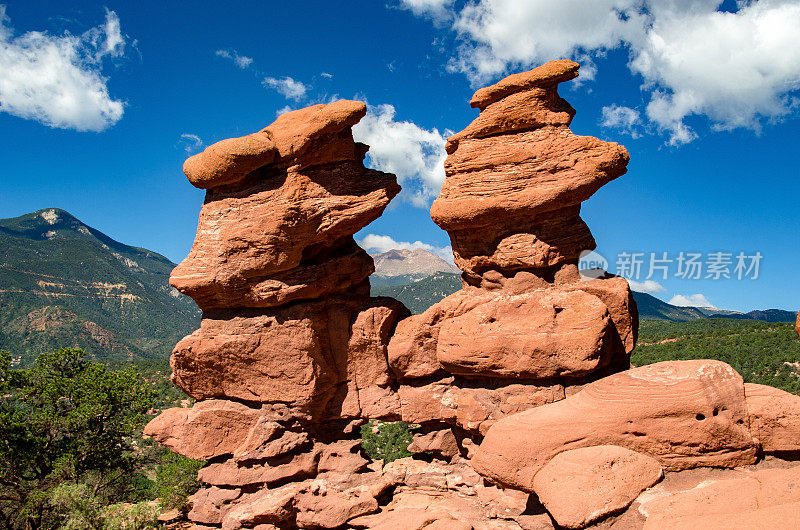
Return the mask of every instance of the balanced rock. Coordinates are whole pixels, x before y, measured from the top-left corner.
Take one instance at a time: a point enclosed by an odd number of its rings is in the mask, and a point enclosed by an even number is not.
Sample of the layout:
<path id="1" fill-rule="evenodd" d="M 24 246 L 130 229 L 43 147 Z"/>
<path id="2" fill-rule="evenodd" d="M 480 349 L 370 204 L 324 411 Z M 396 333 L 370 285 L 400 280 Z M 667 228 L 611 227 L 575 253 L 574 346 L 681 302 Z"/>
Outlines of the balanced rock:
<path id="1" fill-rule="evenodd" d="M 390 366 L 401 381 L 451 375 L 483 378 L 545 380 L 554 378 L 577 379 L 626 368 L 636 340 L 637 319 L 635 305 L 626 280 L 607 276 L 588 281 L 579 274 L 577 265 L 581 252 L 595 248 L 594 238 L 579 216 L 581 204 L 602 186 L 625 173 L 629 154 L 620 145 L 574 134 L 568 129 L 575 111 L 557 93 L 557 84 L 577 77 L 578 65 L 571 61 L 554 61 L 528 72 L 515 74 L 475 93 L 471 104 L 482 112 L 474 122 L 448 140 L 443 189 L 431 208 L 432 219 L 450 234 L 456 265 L 462 270 L 463 288 L 420 314 L 400 322 L 388 348 Z"/>
<path id="2" fill-rule="evenodd" d="M 475 470 L 497 483 L 526 491 L 534 491 L 534 477 L 551 459 L 564 450 L 601 445 L 617 445 L 654 457 L 666 470 L 678 470 L 702 466 L 731 467 L 756 462 L 756 446 L 749 430 L 744 388 L 741 376 L 725 363 L 709 360 L 662 362 L 616 374 L 587 385 L 579 392 L 559 402 L 529 410 L 501 419 L 490 428 L 473 461 Z"/>
<path id="3" fill-rule="evenodd" d="M 578 258 L 581 251 L 594 248 L 594 242 L 588 229 L 578 216 L 580 203 L 586 200 L 602 186 L 625 173 L 629 157 L 627 151 L 617 144 L 575 135 L 568 128 L 575 111 L 557 95 L 557 84 L 577 76 L 578 64 L 570 61 L 556 61 L 528 72 L 511 76 L 490 87 L 479 90 L 473 98 L 472 105 L 481 108 L 481 115 L 466 129 L 450 138 L 447 148 L 449 155 L 445 163 L 446 178 L 440 196 L 434 201 L 431 211 L 432 219 L 450 234 L 457 265 L 469 275 L 476 277 L 491 269 L 506 271 L 552 267 Z"/>
<path id="4" fill-rule="evenodd" d="M 558 454 L 535 475 L 532 486 L 539 499 L 560 526 L 568 528 L 582 528 L 605 516 L 619 511 L 630 505 L 642 491 L 656 483 L 663 475 L 661 467 L 654 458 L 615 445 L 603 445 L 564 451 Z"/>
<path id="5" fill-rule="evenodd" d="M 378 217 L 400 189 L 393 175 L 365 168 L 362 162 L 368 147 L 353 142 L 351 128 L 366 112 L 362 102 L 340 101 L 329 105 L 319 105 L 284 114 L 266 129 L 275 143 L 276 157 L 259 166 L 254 162 L 245 176 L 210 188 L 200 214 L 197 237 L 189 255 L 172 273 L 170 281 L 175 288 L 193 298 L 203 310 L 233 307 L 274 307 L 299 299 L 314 299 L 330 293 L 344 292 L 361 285 L 374 269 L 371 258 L 353 242 L 352 235 Z M 215 143 L 214 154 L 225 147 Z"/>

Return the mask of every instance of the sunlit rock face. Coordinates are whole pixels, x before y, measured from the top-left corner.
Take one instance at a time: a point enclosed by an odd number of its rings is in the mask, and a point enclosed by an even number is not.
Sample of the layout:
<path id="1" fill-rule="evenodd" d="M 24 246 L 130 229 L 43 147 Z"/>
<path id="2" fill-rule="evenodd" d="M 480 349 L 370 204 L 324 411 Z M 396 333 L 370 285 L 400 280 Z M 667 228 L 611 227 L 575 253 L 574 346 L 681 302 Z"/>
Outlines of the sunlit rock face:
<path id="1" fill-rule="evenodd" d="M 447 141 L 446 181 L 430 212 L 434 221 L 449 233 L 464 287 L 415 317 L 397 300 L 368 296 L 373 262 L 352 236 L 380 215 L 400 189 L 393 175 L 363 167 L 368 146 L 354 142 L 351 129 L 367 112 L 364 103 L 344 100 L 286 113 L 261 131 L 215 144 L 187 160 L 183 168 L 192 185 L 207 190 L 191 254 L 172 272 L 171 284 L 203 308 L 202 327 L 176 344 L 171 360 L 173 381 L 196 401 L 193 407 L 168 409 L 148 424 L 144 432 L 180 455 L 208 461 L 197 476 L 204 485 L 192 498 L 188 519 L 202 529 L 351 528 L 585 528 L 625 512 L 621 527 L 678 528 L 685 522 L 706 526 L 710 503 L 703 513 L 678 509 L 669 498 L 696 508 L 703 495 L 670 487 L 662 503 L 651 492 L 663 475 L 704 466 L 723 469 L 754 463 L 759 452 L 797 451 L 800 428 L 800 397 L 758 385 L 746 385 L 731 367 L 716 361 L 671 362 L 630 369 L 629 354 L 635 348 L 639 317 L 627 281 L 610 275 L 583 278 L 577 266 L 581 252 L 595 248 L 594 238 L 580 216 L 581 203 L 607 183 L 625 173 L 629 154 L 618 144 L 572 134 L 569 126 L 575 111 L 557 93 L 558 84 L 578 76 L 577 63 L 555 61 L 477 91 L 470 104 L 481 112 L 473 123 Z M 720 485 L 744 521 L 787 520 L 800 501 L 793 471 L 761 474 L 767 482 Z M 402 442 L 414 456 L 387 463 L 368 459 L 359 439 L 362 425 L 370 437 L 373 419 L 417 424 L 413 436 Z M 778 495 L 767 503 L 750 503 L 768 490 Z"/>
<path id="2" fill-rule="evenodd" d="M 476 92 L 470 104 L 481 112 L 467 128 L 451 137 L 447 142 L 446 180 L 430 211 L 434 221 L 450 234 L 456 264 L 463 272 L 464 289 L 439 302 L 424 313 L 401 322 L 389 345 L 389 363 L 403 381 L 446 372 L 460 376 L 544 380 L 555 378 L 577 379 L 625 367 L 636 340 L 637 313 L 627 281 L 609 276 L 585 282 L 576 269 L 581 253 L 595 248 L 594 238 L 580 216 L 580 205 L 606 183 L 624 174 L 629 158 L 627 151 L 616 143 L 575 135 L 569 128 L 575 110 L 557 94 L 558 83 L 578 77 L 578 64 L 564 59 L 512 76 Z"/>

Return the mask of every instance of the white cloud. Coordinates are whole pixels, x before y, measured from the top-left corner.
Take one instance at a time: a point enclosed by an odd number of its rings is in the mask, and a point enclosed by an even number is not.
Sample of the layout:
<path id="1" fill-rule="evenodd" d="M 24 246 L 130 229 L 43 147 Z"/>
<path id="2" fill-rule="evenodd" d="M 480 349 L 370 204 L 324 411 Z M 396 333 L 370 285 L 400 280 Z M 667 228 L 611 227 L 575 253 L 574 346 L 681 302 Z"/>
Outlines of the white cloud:
<path id="1" fill-rule="evenodd" d="M 329 79 L 333 77 L 333 75 L 327 72 L 321 72 L 321 74 L 320 75 L 325 78 Z"/>
<path id="2" fill-rule="evenodd" d="M 110 98 L 107 86 L 108 79 L 102 75 L 102 60 L 105 56 L 120 57 L 124 52 L 125 42 L 116 13 L 107 10 L 105 23 L 80 35 L 73 35 L 67 32 L 61 37 L 38 31 L 31 31 L 15 37 L 8 23 L 5 6 L 0 5 L 0 111 L 26 119 L 33 119 L 51 127 L 84 131 L 102 131 L 118 122 L 124 113 L 124 102 Z"/>
<path id="3" fill-rule="evenodd" d="M 371 167 L 379 170 L 396 174 L 400 183 L 404 188 L 401 196 L 415 206 L 423 208 L 429 207 L 430 201 L 438 195 L 445 177 L 444 166 L 446 137 L 436 129 L 427 130 L 409 121 L 395 121 L 396 110 L 392 105 L 368 106 L 368 114 L 352 129 L 355 139 L 370 146 L 368 154 Z"/>
<path id="4" fill-rule="evenodd" d="M 668 301 L 669 304 L 682 307 L 695 307 L 708 308 L 713 306 L 709 300 L 702 294 L 687 295 L 676 295 Z"/>
<path id="5" fill-rule="evenodd" d="M 603 107 L 600 125 L 607 128 L 614 128 L 625 134 L 629 135 L 635 139 L 640 137 L 640 133 L 638 132 L 638 128 L 641 124 L 640 112 L 629 107 L 613 105 Z"/>
<path id="6" fill-rule="evenodd" d="M 642 293 L 653 294 L 657 294 L 661 293 L 666 292 L 666 289 L 659 283 L 653 280 L 647 280 L 643 282 L 639 282 L 629 279 L 628 280 L 631 290 Z"/>
<path id="7" fill-rule="evenodd" d="M 187 155 L 198 151 L 202 148 L 204 144 L 202 140 L 198 135 L 189 133 L 183 133 L 180 137 L 181 141 L 184 145 L 184 148 L 187 154 Z"/>
<path id="8" fill-rule="evenodd" d="M 286 105 L 276 111 L 276 116 L 279 116 L 288 112 L 290 112 L 294 110 L 290 105 Z"/>
<path id="9" fill-rule="evenodd" d="M 426 16 L 438 23 L 444 22 L 452 18 L 452 11 L 449 9 L 455 0 L 400 0 L 400 6 L 405 9 L 411 10 L 416 16 Z"/>
<path id="10" fill-rule="evenodd" d="M 717 129 L 749 128 L 758 130 L 763 119 L 776 119 L 791 112 L 793 106 L 788 94 L 800 88 L 800 46 L 796 43 L 800 32 L 800 1 L 762 0 L 745 3 L 737 13 L 726 13 L 715 11 L 719 2 L 701 2 L 692 9 L 682 9 L 680 5 L 666 5 L 652 10 L 653 20 L 642 43 L 635 45 L 631 69 L 641 74 L 649 85 L 656 88 L 646 110 L 648 118 L 670 134 L 670 143 L 674 145 L 689 142 L 697 136 L 683 121 L 692 114 L 709 116 Z"/>
<path id="11" fill-rule="evenodd" d="M 308 87 L 302 83 L 288 76 L 282 78 L 266 77 L 263 81 L 263 85 L 274 89 L 286 98 L 299 101 L 305 97 Z"/>
<path id="12" fill-rule="evenodd" d="M 459 48 L 457 57 L 450 64 L 451 70 L 461 71 L 468 75 L 474 84 L 480 84 L 513 68 L 523 67 L 549 60 L 616 48 L 624 40 L 630 39 L 641 26 L 641 17 L 633 9 L 640 0 L 560 0 L 556 2 L 549 0 L 481 0 L 467 5 L 456 15 L 453 29 L 467 41 Z"/>
<path id="13" fill-rule="evenodd" d="M 376 253 L 386 252 L 393 249 L 404 250 L 409 250 L 422 249 L 434 253 L 446 261 L 452 264 L 454 260 L 451 246 L 440 247 L 417 241 L 412 243 L 408 242 L 399 242 L 386 235 L 369 234 L 359 241 L 359 245 L 369 252 Z"/>
<path id="14" fill-rule="evenodd" d="M 121 26 L 120 21 L 116 13 L 106 8 L 106 20 L 102 33 L 104 36 L 102 51 L 103 56 L 107 54 L 113 57 L 119 57 L 124 54 L 125 40 L 121 32 Z"/>
<path id="15" fill-rule="evenodd" d="M 474 84 L 483 84 L 504 74 L 559 58 L 572 57 L 584 63 L 583 77 L 596 70 L 592 60 L 615 48 L 627 49 L 630 56 L 629 70 L 643 80 L 643 90 L 650 95 L 644 114 L 654 128 L 667 135 L 669 144 L 678 145 L 694 140 L 699 135 L 685 122 L 689 116 L 698 115 L 709 117 L 713 130 L 727 130 L 743 127 L 758 131 L 763 124 L 789 115 L 800 106 L 795 93 L 800 87 L 800 47 L 796 44 L 800 29 L 800 0 L 738 0 L 736 12 L 717 11 L 723 0 L 579 0 L 476 0 L 457 10 L 450 8 L 453 30 L 463 42 L 447 68 L 465 73 Z M 423 17 L 427 13 L 419 8 L 413 11 Z"/>
<path id="16" fill-rule="evenodd" d="M 217 56 L 228 59 L 234 62 L 239 68 L 244 69 L 248 68 L 252 64 L 253 60 L 252 58 L 247 56 L 239 55 L 236 50 L 229 51 L 229 50 L 220 49 L 215 52 Z"/>

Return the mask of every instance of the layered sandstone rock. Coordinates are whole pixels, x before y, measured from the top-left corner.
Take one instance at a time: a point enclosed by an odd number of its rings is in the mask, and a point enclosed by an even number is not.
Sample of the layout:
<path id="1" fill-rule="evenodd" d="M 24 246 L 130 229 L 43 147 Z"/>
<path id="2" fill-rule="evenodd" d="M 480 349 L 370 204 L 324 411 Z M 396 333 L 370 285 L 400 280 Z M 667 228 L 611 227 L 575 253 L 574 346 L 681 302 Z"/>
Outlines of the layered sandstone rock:
<path id="1" fill-rule="evenodd" d="M 613 375 L 588 385 L 563 401 L 529 410 L 500 420 L 490 428 L 473 462 L 477 471 L 497 482 L 518 489 L 533 491 L 534 478 L 539 470 L 561 451 L 599 445 L 618 445 L 656 458 L 666 470 L 677 470 L 701 466 L 731 467 L 756 462 L 756 446 L 749 429 L 743 379 L 727 364 L 717 361 L 675 361 L 654 364 Z"/>
<path id="2" fill-rule="evenodd" d="M 775 388 L 763 385 L 748 383 L 745 387 L 746 400 L 750 423 L 750 430 L 765 452 L 785 452 L 800 451 L 800 396 L 795 395 Z"/>
<path id="3" fill-rule="evenodd" d="M 635 346 L 638 323 L 635 305 L 627 281 L 606 275 L 588 282 L 579 274 L 577 264 L 582 252 L 596 248 L 591 233 L 579 216 L 580 204 L 605 184 L 625 173 L 629 155 L 620 145 L 574 134 L 568 129 L 575 111 L 557 94 L 558 83 L 577 77 L 578 65 L 570 61 L 556 61 L 522 74 L 516 74 L 475 93 L 471 104 L 481 110 L 477 120 L 448 140 L 444 185 L 430 212 L 434 221 L 450 234 L 456 264 L 463 272 L 464 288 L 419 314 L 400 322 L 388 345 L 389 366 L 404 384 L 416 387 L 415 381 L 433 378 L 443 380 L 455 375 L 456 386 L 466 379 L 482 381 L 477 386 L 493 387 L 489 380 L 511 383 L 518 381 L 554 381 L 564 387 L 628 367 L 628 356 Z M 459 409 L 458 400 L 448 399 L 446 409 Z M 401 409 L 404 419 L 425 416 Z M 444 420 L 454 423 L 443 409 Z"/>
<path id="4" fill-rule="evenodd" d="M 286 113 L 261 132 L 215 144 L 187 161 L 183 169 L 192 184 L 208 190 L 200 216 L 196 240 L 188 257 L 172 272 L 171 285 L 195 299 L 204 312 L 201 327 L 176 345 L 171 361 L 174 382 L 199 403 L 190 409 L 169 409 L 149 424 L 145 432 L 181 455 L 210 461 L 198 477 L 207 486 L 195 495 L 189 518 L 197 524 L 238 528 L 249 523 L 248 514 L 269 501 L 275 514 L 254 519 L 253 525 L 288 519 L 303 526 L 336 527 L 352 518 L 377 510 L 376 496 L 343 487 L 336 478 L 322 495 L 308 481 L 324 475 L 344 476 L 363 472 L 367 463 L 350 434 L 361 417 L 400 418 L 400 403 L 386 353 L 390 332 L 409 312 L 395 299 L 370 298 L 368 277 L 374 270 L 372 259 L 353 241 L 353 234 L 378 217 L 400 189 L 393 175 L 364 168 L 363 160 L 368 147 L 353 141 L 351 128 L 367 111 L 362 102 L 342 101 Z M 269 495 L 253 494 L 263 488 Z"/>
<path id="5" fill-rule="evenodd" d="M 450 236 L 464 288 L 415 317 L 394 299 L 368 297 L 372 259 L 354 242 L 353 235 L 380 215 L 399 190 L 394 176 L 363 167 L 367 146 L 354 142 L 350 128 L 366 114 L 363 102 L 341 101 L 286 113 L 260 132 L 220 142 L 188 160 L 183 169 L 192 184 L 207 191 L 191 253 L 174 271 L 170 282 L 204 309 L 201 328 L 178 343 L 171 359 L 174 382 L 198 402 L 191 408 L 168 409 L 146 426 L 146 433 L 179 454 L 208 461 L 197 476 L 204 485 L 192 498 L 188 517 L 197 529 L 355 528 L 464 529 L 545 529 L 599 525 L 617 528 L 684 524 L 713 527 L 714 520 L 685 518 L 653 483 L 706 466 L 733 468 L 754 463 L 758 451 L 779 454 L 800 449 L 800 398 L 761 385 L 746 385 L 728 365 L 714 361 L 671 362 L 628 370 L 638 328 L 636 307 L 626 280 L 605 274 L 590 280 L 581 276 L 577 265 L 580 253 L 596 246 L 579 208 L 598 188 L 625 173 L 628 153 L 617 144 L 575 135 L 568 129 L 575 111 L 558 95 L 557 85 L 577 76 L 577 63 L 556 61 L 477 91 L 471 102 L 481 115 L 447 142 L 446 181 L 430 215 Z M 795 505 L 793 471 L 745 482 L 735 506 L 743 521 L 788 520 Z M 416 456 L 385 464 L 365 458 L 358 436 L 359 426 L 371 419 L 417 423 L 408 450 Z M 674 495 L 681 505 L 699 505 L 694 485 Z M 718 512 L 699 511 L 691 516 L 711 518 Z M 736 484 L 719 487 L 737 496 Z"/>
<path id="6" fill-rule="evenodd" d="M 551 460 L 535 475 L 533 486 L 537 496 L 560 526 L 568 528 L 582 528 L 595 521 L 629 506 L 643 490 L 658 482 L 664 474 L 658 462 L 651 457 L 618 446 L 602 445 L 564 451 Z"/>
<path id="7" fill-rule="evenodd" d="M 675 492 L 659 492 L 643 500 L 639 510 L 648 516 L 644 526 L 646 530 L 685 528 L 720 529 L 790 528 L 796 527 L 800 511 L 800 466 L 787 469 L 763 469 L 752 472 L 740 473 L 738 477 L 719 480 L 708 480 L 700 483 L 696 487 Z"/>

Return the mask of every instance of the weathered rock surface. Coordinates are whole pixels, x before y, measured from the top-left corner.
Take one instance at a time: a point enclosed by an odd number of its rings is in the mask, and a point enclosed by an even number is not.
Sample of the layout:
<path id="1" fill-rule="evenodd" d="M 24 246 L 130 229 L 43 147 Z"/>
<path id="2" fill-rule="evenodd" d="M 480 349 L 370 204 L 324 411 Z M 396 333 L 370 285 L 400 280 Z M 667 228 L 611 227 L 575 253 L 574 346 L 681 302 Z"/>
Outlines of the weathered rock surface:
<path id="1" fill-rule="evenodd" d="M 797 518 L 800 514 L 800 466 L 787 469 L 768 469 L 746 473 L 740 478 L 704 482 L 692 489 L 655 495 L 641 503 L 639 510 L 648 516 L 644 528 L 648 530 L 683 528 L 724 529 L 789 528 L 797 526 Z"/>
<path id="2" fill-rule="evenodd" d="M 177 289 L 193 298 L 202 309 L 237 307 L 275 307 L 293 300 L 318 298 L 329 293 L 344 292 L 361 284 L 373 270 L 372 259 L 352 241 L 352 235 L 378 217 L 400 189 L 393 175 L 364 168 L 362 163 L 367 147 L 353 142 L 351 128 L 367 112 L 364 103 L 343 100 L 327 105 L 318 105 L 284 114 L 263 131 L 250 136 L 269 136 L 274 146 L 273 159 L 257 158 L 241 163 L 239 153 L 252 144 L 252 140 L 236 139 L 222 142 L 187 161 L 198 181 L 211 183 L 200 217 L 195 243 L 188 257 L 173 271 L 170 281 Z M 249 170 L 243 176 L 241 166 Z M 223 183 L 217 173 L 225 175 Z"/>
<path id="3" fill-rule="evenodd" d="M 569 285 L 554 285 L 549 288 L 528 291 L 511 288 L 491 291 L 468 287 L 446 298 L 423 313 L 401 321 L 388 346 L 389 363 L 397 375 L 403 379 L 428 377 L 444 370 L 455 374 L 513 378 L 546 379 L 554 377 L 579 377 L 606 366 L 614 356 L 623 356 L 634 349 L 636 325 L 635 305 L 625 279 L 613 278 Z"/>
<path id="4" fill-rule="evenodd" d="M 751 433 L 760 443 L 764 452 L 777 452 L 800 451 L 800 396 L 795 395 L 769 386 L 749 383 L 744 385 Z"/>
<path id="5" fill-rule="evenodd" d="M 247 310 L 207 313 L 201 323 L 201 328 L 178 343 L 171 359 L 174 382 L 194 399 L 229 398 L 246 401 L 284 404 L 299 415 L 319 416 L 337 393 L 341 394 L 337 415 L 359 416 L 362 403 L 369 415 L 380 416 L 381 403 L 397 414 L 397 405 L 386 390 L 391 380 L 386 362 L 386 349 L 389 331 L 407 312 L 401 303 L 388 299 L 377 299 L 370 303 L 358 298 L 333 297 L 321 301 L 289 306 L 264 312 Z"/>
<path id="6" fill-rule="evenodd" d="M 475 93 L 471 104 L 482 111 L 473 123 L 447 141 L 446 178 L 440 195 L 433 203 L 430 216 L 450 235 L 456 264 L 463 272 L 464 289 L 442 300 L 424 313 L 400 322 L 389 344 L 389 365 L 402 382 L 451 374 L 468 377 L 514 379 L 584 378 L 609 367 L 610 372 L 625 368 L 636 341 L 636 309 L 627 282 L 616 277 L 583 282 L 576 265 L 582 251 L 596 248 L 588 226 L 580 219 L 580 205 L 605 184 L 625 173 L 629 154 L 617 144 L 575 135 L 568 129 L 575 111 L 558 95 L 557 84 L 577 77 L 578 65 L 571 61 L 556 61 L 530 71 L 514 75 Z"/>
<path id="7" fill-rule="evenodd" d="M 450 428 L 444 430 L 439 430 L 423 434 L 415 434 L 411 443 L 408 447 L 408 451 L 412 453 L 434 453 L 445 458 L 450 458 L 459 453 L 458 441 Z"/>
<path id="8" fill-rule="evenodd" d="M 573 134 L 568 128 L 576 111 L 558 95 L 558 83 L 577 77 L 577 63 L 558 60 L 477 91 L 471 103 L 481 111 L 472 124 L 447 140 L 446 181 L 430 215 L 450 236 L 464 288 L 416 317 L 394 299 L 368 297 L 373 261 L 356 243 L 352 236 L 380 215 L 399 190 L 395 176 L 363 167 L 367 146 L 354 142 L 350 128 L 366 114 L 365 104 L 346 100 L 287 113 L 259 132 L 217 143 L 187 161 L 183 169 L 192 184 L 207 191 L 191 253 L 173 272 L 171 284 L 195 299 L 205 313 L 200 329 L 177 344 L 171 359 L 174 382 L 198 402 L 192 408 L 168 409 L 146 427 L 146 433 L 181 455 L 208 461 L 197 476 L 204 485 L 191 499 L 190 522 L 198 529 L 364 528 L 489 529 L 617 528 L 718 526 L 796 521 L 797 472 L 745 468 L 758 454 L 799 450 L 800 398 L 758 385 L 746 385 L 728 365 L 714 361 L 671 362 L 628 370 L 638 328 L 636 308 L 627 281 L 606 275 L 586 282 L 577 269 L 579 254 L 596 246 L 590 230 L 580 217 L 581 202 L 626 171 L 628 152 L 617 144 Z M 368 460 L 355 433 L 369 419 L 418 423 L 409 451 L 416 455 L 386 464 Z M 673 475 L 693 472 L 699 466 L 727 467 L 729 484 L 673 489 Z M 716 510 L 717 500 L 727 497 L 733 517 Z"/>
<path id="9" fill-rule="evenodd" d="M 663 475 L 660 464 L 653 458 L 619 446 L 601 445 L 564 451 L 553 458 L 533 477 L 533 488 L 538 497 L 559 525 L 568 528 L 582 528 L 598 519 L 626 508 L 645 489 L 656 483 Z"/>
<path id="10" fill-rule="evenodd" d="M 523 412 L 500 420 L 490 428 L 473 462 L 476 471 L 500 484 L 533 492 L 533 480 L 537 472 L 557 454 L 565 450 L 601 445 L 618 445 L 656 458 L 665 469 L 673 470 L 704 466 L 732 467 L 756 462 L 756 448 L 748 427 L 743 380 L 729 365 L 718 361 L 699 360 L 662 362 L 613 375 L 587 385 L 578 393 L 562 401 Z"/>
<path id="11" fill-rule="evenodd" d="M 213 399 L 198 403 L 192 408 L 172 408 L 165 411 L 146 426 L 144 433 L 175 452 L 192 459 L 205 460 L 227 454 L 233 454 L 256 446 L 270 438 L 277 428 L 277 424 L 263 421 L 259 411 L 235 402 Z"/>
<path id="12" fill-rule="evenodd" d="M 499 380 L 477 382 L 449 377 L 432 383 L 417 385 L 404 384 L 397 389 L 400 400 L 401 419 L 408 423 L 444 422 L 455 425 L 475 434 L 484 434 L 494 422 L 508 415 L 564 399 L 565 395 L 564 388 L 560 383 L 551 381 L 526 381 L 514 382 Z"/>
<path id="13" fill-rule="evenodd" d="M 587 227 L 579 217 L 580 205 L 605 184 L 623 174 L 629 158 L 626 150 L 617 144 L 575 135 L 568 129 L 575 111 L 557 93 L 557 84 L 577 77 L 578 65 L 570 61 L 555 61 L 530 71 L 505 78 L 496 84 L 477 91 L 470 104 L 481 109 L 479 117 L 464 130 L 449 139 L 447 147 L 448 157 L 445 163 L 446 179 L 440 195 L 433 203 L 431 214 L 435 222 L 450 233 L 457 265 L 465 271 L 479 276 L 491 268 L 505 271 L 548 268 L 577 259 L 581 251 L 594 249 L 594 241 Z"/>

